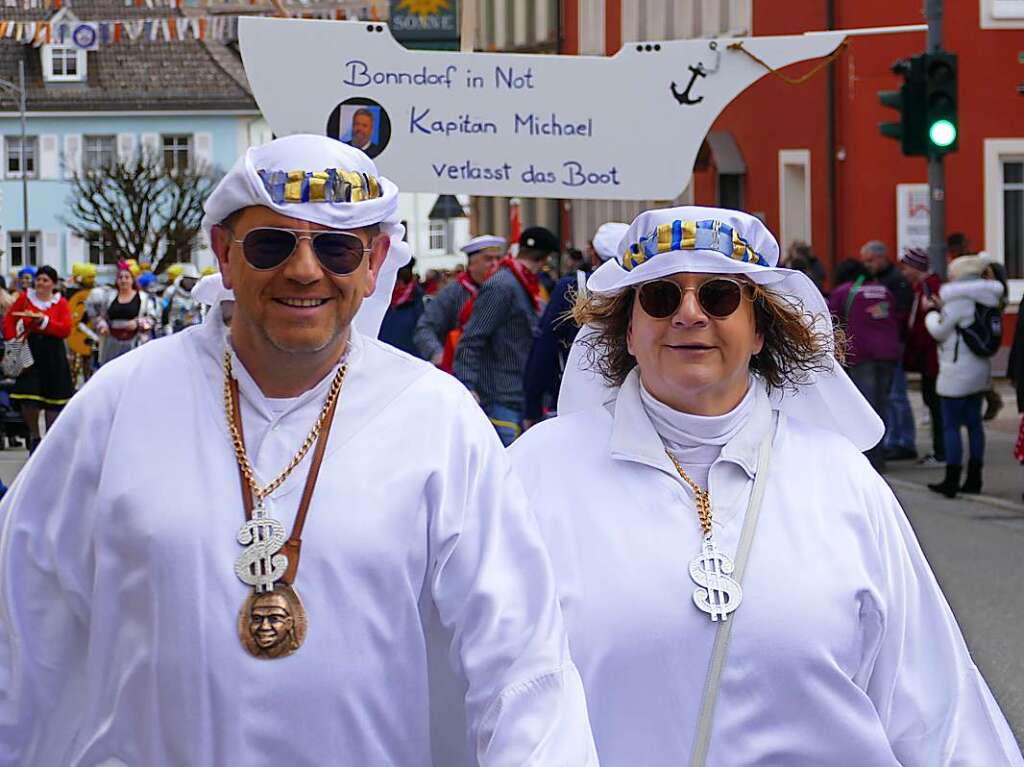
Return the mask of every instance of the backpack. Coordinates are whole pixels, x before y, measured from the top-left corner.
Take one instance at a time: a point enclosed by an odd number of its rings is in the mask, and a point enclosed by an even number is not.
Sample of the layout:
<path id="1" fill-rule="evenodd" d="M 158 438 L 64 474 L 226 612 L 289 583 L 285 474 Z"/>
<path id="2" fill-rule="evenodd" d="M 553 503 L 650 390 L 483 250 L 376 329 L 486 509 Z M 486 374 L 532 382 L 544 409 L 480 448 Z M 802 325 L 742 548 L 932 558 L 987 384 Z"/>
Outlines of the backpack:
<path id="1" fill-rule="evenodd" d="M 994 356 L 1000 347 L 1003 333 L 1002 314 L 998 307 L 993 307 L 976 304 L 975 309 L 974 321 L 967 327 L 957 327 L 957 332 L 972 352 L 978 356 L 986 358 Z"/>

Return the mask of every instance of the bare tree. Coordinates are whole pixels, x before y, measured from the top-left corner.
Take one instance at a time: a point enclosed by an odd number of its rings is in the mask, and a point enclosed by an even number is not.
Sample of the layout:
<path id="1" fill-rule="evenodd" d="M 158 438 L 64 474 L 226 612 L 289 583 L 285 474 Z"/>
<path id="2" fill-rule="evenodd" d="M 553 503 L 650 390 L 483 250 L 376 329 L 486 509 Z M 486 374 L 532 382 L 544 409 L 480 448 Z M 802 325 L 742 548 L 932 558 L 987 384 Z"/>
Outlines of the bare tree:
<path id="1" fill-rule="evenodd" d="M 200 233 L 204 202 L 215 186 L 219 176 L 210 168 L 199 163 L 183 169 L 166 168 L 156 153 L 142 152 L 130 160 L 118 160 L 107 166 L 87 169 L 73 174 L 67 215 L 63 220 L 73 233 L 86 240 L 103 242 L 105 247 L 113 248 L 118 258 L 152 263 L 155 273 L 163 272 L 171 263 L 189 258 Z"/>

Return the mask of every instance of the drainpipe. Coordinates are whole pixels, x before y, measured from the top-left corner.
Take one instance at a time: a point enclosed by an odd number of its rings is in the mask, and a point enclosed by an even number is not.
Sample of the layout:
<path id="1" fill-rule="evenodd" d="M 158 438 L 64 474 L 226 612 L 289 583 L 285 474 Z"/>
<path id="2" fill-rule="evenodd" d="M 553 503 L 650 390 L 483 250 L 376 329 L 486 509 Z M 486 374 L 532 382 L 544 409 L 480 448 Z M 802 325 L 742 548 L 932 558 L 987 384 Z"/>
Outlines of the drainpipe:
<path id="1" fill-rule="evenodd" d="M 841 259 L 838 226 L 837 176 L 836 103 L 836 89 L 837 63 L 834 59 L 828 66 L 827 93 L 826 99 L 828 116 L 827 121 L 827 174 L 829 209 L 829 235 L 832 258 L 832 270 Z M 835 0 L 826 0 L 826 28 L 830 30 L 835 28 Z M 831 272 L 825 276 L 827 281 L 831 282 Z"/>

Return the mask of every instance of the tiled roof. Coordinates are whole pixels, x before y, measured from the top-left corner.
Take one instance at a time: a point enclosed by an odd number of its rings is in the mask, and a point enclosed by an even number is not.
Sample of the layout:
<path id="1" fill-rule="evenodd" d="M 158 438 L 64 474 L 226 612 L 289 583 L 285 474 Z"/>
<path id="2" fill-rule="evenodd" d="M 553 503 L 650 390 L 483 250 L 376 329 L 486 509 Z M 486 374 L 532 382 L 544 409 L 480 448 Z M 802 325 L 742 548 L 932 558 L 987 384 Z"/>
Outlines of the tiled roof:
<path id="1" fill-rule="evenodd" d="M 218 42 L 189 40 L 170 42 L 131 41 L 124 39 L 104 45 L 87 54 L 87 81 L 82 83 L 45 83 L 43 79 L 41 49 L 8 39 L 0 39 L 0 78 L 16 83 L 18 79 L 18 60 L 25 59 L 29 111 L 82 111 L 247 110 L 256 108 L 236 48 Z M 182 16 L 176 9 L 126 6 L 122 0 L 76 0 L 69 11 L 82 21 Z M 42 9 L 28 10 L 0 6 L 0 19 L 15 21 L 41 21 L 53 19 L 55 11 Z M 0 113 L 15 109 L 9 96 L 0 100 Z"/>

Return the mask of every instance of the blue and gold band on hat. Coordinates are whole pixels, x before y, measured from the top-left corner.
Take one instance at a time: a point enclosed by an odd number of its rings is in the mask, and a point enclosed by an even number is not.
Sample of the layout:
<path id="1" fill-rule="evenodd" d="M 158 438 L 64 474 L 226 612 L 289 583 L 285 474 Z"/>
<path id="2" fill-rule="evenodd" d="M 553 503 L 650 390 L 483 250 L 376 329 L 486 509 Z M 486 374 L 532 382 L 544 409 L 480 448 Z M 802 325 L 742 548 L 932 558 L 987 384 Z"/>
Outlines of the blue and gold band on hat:
<path id="1" fill-rule="evenodd" d="M 630 245 L 623 257 L 622 266 L 626 271 L 630 271 L 658 254 L 674 251 L 689 250 L 708 250 L 717 252 L 735 260 L 767 267 L 768 261 L 753 249 L 746 240 L 731 226 L 718 220 L 689 221 L 679 219 L 658 225 L 653 233 Z"/>
<path id="2" fill-rule="evenodd" d="M 379 180 L 372 175 L 335 168 L 330 168 L 320 172 L 302 171 L 259 170 L 258 174 L 274 204 L 318 202 L 339 203 L 354 203 L 380 198 L 383 193 Z"/>

